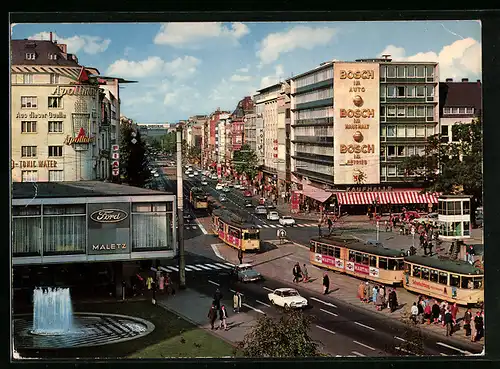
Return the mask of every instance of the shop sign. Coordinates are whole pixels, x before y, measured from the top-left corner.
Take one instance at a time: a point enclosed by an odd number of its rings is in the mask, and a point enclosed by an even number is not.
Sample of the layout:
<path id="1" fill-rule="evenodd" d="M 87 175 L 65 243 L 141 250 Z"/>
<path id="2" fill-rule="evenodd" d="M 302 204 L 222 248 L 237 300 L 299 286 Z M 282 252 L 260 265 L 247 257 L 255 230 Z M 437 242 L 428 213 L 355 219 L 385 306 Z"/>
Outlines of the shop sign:
<path id="1" fill-rule="evenodd" d="M 393 190 L 392 186 L 354 186 L 350 187 L 347 187 L 346 190 L 348 192 L 382 192 L 391 191 Z"/>
<path id="2" fill-rule="evenodd" d="M 130 251 L 130 203 L 88 203 L 88 239 L 87 254 L 91 255 L 102 254 L 129 253 Z"/>
<path id="3" fill-rule="evenodd" d="M 126 250 L 127 248 L 127 244 L 93 244 L 92 247 L 92 251 L 96 251 L 113 250 Z"/>
<path id="4" fill-rule="evenodd" d="M 62 112 L 52 113 L 54 112 L 44 113 L 40 113 L 34 112 L 24 113 L 18 112 L 16 116 L 16 119 L 64 119 L 66 118 L 66 114 Z"/>
<path id="5" fill-rule="evenodd" d="M 72 137 L 68 135 L 64 141 L 64 144 L 68 145 L 79 144 L 89 144 L 93 142 L 95 137 L 87 136 L 83 127 L 81 127 L 79 132 L 77 136 L 78 137 Z"/>
<path id="6" fill-rule="evenodd" d="M 93 221 L 101 223 L 115 223 L 124 220 L 128 217 L 128 213 L 122 210 L 118 209 L 104 209 L 93 212 L 90 217 Z"/>
<path id="7" fill-rule="evenodd" d="M 24 160 L 16 162 L 13 159 L 11 162 L 11 168 L 13 169 L 17 167 L 20 168 L 56 168 L 57 166 L 57 161 L 53 160 Z"/>
<path id="8" fill-rule="evenodd" d="M 66 95 L 73 96 L 90 96 L 92 97 L 97 95 L 98 88 L 93 86 L 89 86 L 77 85 L 78 86 L 69 87 L 65 87 L 57 86 L 55 90 L 53 91 L 52 95 L 57 96 L 62 96 Z"/>
<path id="9" fill-rule="evenodd" d="M 340 70 L 340 79 L 375 79 L 375 70 Z"/>

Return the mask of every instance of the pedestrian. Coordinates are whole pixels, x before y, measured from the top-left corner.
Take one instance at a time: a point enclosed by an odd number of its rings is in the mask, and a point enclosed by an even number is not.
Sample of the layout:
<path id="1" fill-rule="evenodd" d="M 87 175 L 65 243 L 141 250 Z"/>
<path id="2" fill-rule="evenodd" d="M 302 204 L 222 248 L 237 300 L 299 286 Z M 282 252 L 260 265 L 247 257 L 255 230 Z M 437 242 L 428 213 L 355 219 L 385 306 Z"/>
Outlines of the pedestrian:
<path id="1" fill-rule="evenodd" d="M 459 311 L 459 309 L 456 302 L 454 302 L 451 308 L 451 311 L 453 323 L 455 325 L 457 324 L 457 320 L 456 318 Z"/>
<path id="2" fill-rule="evenodd" d="M 480 341 L 483 336 L 484 332 L 484 322 L 482 314 L 478 311 L 475 316 L 474 319 L 474 325 L 476 333 L 475 338 L 474 336 L 473 342 L 475 342 Z"/>
<path id="3" fill-rule="evenodd" d="M 467 308 L 463 318 L 464 324 L 464 329 L 466 338 L 467 337 L 471 335 L 471 327 L 472 317 L 472 313 L 470 308 Z"/>
<path id="4" fill-rule="evenodd" d="M 240 292 L 236 292 L 233 297 L 233 312 L 238 313 L 240 312 L 240 309 L 242 305 L 242 301 L 241 294 Z"/>
<path id="5" fill-rule="evenodd" d="M 221 321 L 220 325 L 220 329 L 224 328 L 225 332 L 226 331 L 228 330 L 227 325 L 227 320 L 228 314 L 227 316 L 227 311 L 224 305 L 222 305 L 220 309 L 220 321 Z"/>
<path id="6" fill-rule="evenodd" d="M 386 298 L 385 294 L 385 290 L 384 286 L 380 285 L 378 293 L 380 296 L 382 304 L 380 310 L 382 310 L 383 309 L 386 302 L 385 300 Z"/>
<path id="7" fill-rule="evenodd" d="M 148 290 L 151 290 L 152 288 L 153 280 L 154 279 L 150 276 L 149 275 L 146 281 L 146 285 Z"/>
<path id="8" fill-rule="evenodd" d="M 323 278 L 324 295 L 327 295 L 329 292 L 330 281 L 329 280 L 328 274 L 325 271 Z"/>
<path id="9" fill-rule="evenodd" d="M 439 305 L 437 301 L 435 300 L 434 299 L 433 304 L 431 309 L 432 315 L 432 320 L 434 324 L 438 324 L 439 321 L 440 311 L 441 310 Z"/>
<path id="10" fill-rule="evenodd" d="M 329 233 L 331 233 L 332 227 L 333 224 L 331 219 L 329 217 L 327 221 Z"/>
<path id="11" fill-rule="evenodd" d="M 431 307 L 430 303 L 426 303 L 424 309 L 424 320 L 428 322 L 426 323 L 429 324 L 431 323 L 432 313 Z"/>
<path id="12" fill-rule="evenodd" d="M 318 225 L 318 229 L 319 237 L 322 237 L 321 222 L 319 222 Z"/>
<path id="13" fill-rule="evenodd" d="M 413 324 L 417 324 L 417 317 L 419 314 L 419 309 L 416 302 L 414 302 L 411 308 L 410 314 L 411 313 L 410 319 L 415 323 Z"/>
<path id="14" fill-rule="evenodd" d="M 452 331 L 453 325 L 451 311 L 448 309 L 447 309 L 444 316 L 444 321 L 446 329 L 446 336 L 451 336 L 453 332 Z"/>
<path id="15" fill-rule="evenodd" d="M 395 289 L 393 288 L 390 293 L 389 296 L 389 306 L 391 313 L 395 311 L 396 310 L 398 306 L 397 295 Z"/>
<path id="16" fill-rule="evenodd" d="M 378 294 L 378 286 L 374 285 L 372 292 L 372 300 L 374 305 L 376 305 L 376 302 Z"/>
<path id="17" fill-rule="evenodd" d="M 217 288 L 214 294 L 214 303 L 217 309 L 219 310 L 220 308 L 220 302 L 223 296 L 219 288 Z"/>
<path id="18" fill-rule="evenodd" d="M 360 282 L 360 285 L 358 287 L 358 296 L 361 302 L 363 302 L 365 299 L 365 292 L 364 283 L 362 282 Z"/>
<path id="19" fill-rule="evenodd" d="M 215 328 L 215 323 L 217 316 L 217 307 L 213 304 L 212 304 L 208 313 L 208 317 L 211 325 L 211 329 L 214 330 Z"/>
<path id="20" fill-rule="evenodd" d="M 241 245 L 240 248 L 238 250 L 238 256 L 239 264 L 242 264 L 243 258 L 243 252 L 241 248 Z"/>
<path id="21" fill-rule="evenodd" d="M 159 287 L 160 293 L 164 293 L 165 282 L 165 278 L 163 274 L 164 273 L 162 273 L 159 278 Z"/>
<path id="22" fill-rule="evenodd" d="M 380 287 L 376 296 L 375 302 L 376 306 L 376 309 L 379 311 L 381 311 L 384 303 L 382 295 L 380 293 Z"/>
<path id="23" fill-rule="evenodd" d="M 467 250 L 467 261 L 471 264 L 475 263 L 474 262 L 475 250 L 473 245 L 469 245 L 468 249 Z"/>
<path id="24" fill-rule="evenodd" d="M 424 305 L 422 297 L 420 295 L 419 300 L 417 306 L 418 310 L 418 314 L 417 314 L 419 318 L 419 322 L 422 323 L 423 323 L 424 313 Z"/>
<path id="25" fill-rule="evenodd" d="M 301 276 L 301 271 L 299 263 L 296 263 L 293 268 L 293 274 L 294 278 L 293 281 L 294 283 L 298 283 Z"/>
<path id="26" fill-rule="evenodd" d="M 372 294 L 372 290 L 370 286 L 368 281 L 366 281 L 365 284 L 364 288 L 365 298 L 364 302 L 366 303 L 370 303 L 371 302 Z"/>
<path id="27" fill-rule="evenodd" d="M 309 278 L 308 271 L 305 263 L 304 262 L 302 270 L 303 276 L 303 282 L 308 282 Z"/>

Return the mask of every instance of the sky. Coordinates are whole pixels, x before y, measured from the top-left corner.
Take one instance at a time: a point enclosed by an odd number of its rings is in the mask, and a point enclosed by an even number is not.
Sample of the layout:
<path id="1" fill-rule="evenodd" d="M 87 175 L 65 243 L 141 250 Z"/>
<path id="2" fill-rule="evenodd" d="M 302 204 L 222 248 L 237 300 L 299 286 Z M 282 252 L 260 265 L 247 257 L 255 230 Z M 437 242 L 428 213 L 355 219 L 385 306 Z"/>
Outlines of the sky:
<path id="1" fill-rule="evenodd" d="M 120 77 L 139 82 L 125 85 L 120 89 L 121 113 L 139 123 L 174 123 L 194 115 L 209 114 L 218 108 L 232 112 L 243 97 L 255 94 L 257 90 L 312 69 L 323 62 L 334 60 L 350 61 L 390 54 L 393 60 L 436 61 L 440 62 L 440 79 L 455 78 L 481 79 L 481 25 L 479 21 L 435 21 L 429 22 L 406 21 L 402 22 L 348 22 L 198 23 L 18 24 L 11 26 L 11 39 L 49 39 L 49 31 L 61 43 L 68 44 L 68 52 L 76 54 L 81 65 L 97 68 L 101 75 Z"/>

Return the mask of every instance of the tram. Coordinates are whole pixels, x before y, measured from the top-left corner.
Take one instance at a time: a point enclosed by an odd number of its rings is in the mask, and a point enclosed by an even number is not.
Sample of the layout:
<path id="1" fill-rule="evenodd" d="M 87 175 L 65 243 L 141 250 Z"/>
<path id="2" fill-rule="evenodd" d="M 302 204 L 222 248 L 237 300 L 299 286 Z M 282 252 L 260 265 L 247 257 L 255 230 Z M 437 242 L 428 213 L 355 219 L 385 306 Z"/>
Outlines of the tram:
<path id="1" fill-rule="evenodd" d="M 370 280 L 389 285 L 402 285 L 404 273 L 404 252 L 373 245 L 366 244 L 353 237 L 325 236 L 327 237 L 315 237 L 310 240 L 310 261 L 313 265 L 351 275 L 356 277 Z"/>
<path id="2" fill-rule="evenodd" d="M 221 240 L 228 245 L 237 249 L 241 249 L 243 251 L 260 251 L 260 231 L 252 224 L 246 223 L 242 218 L 226 209 L 215 209 L 212 213 L 212 232 Z"/>
<path id="3" fill-rule="evenodd" d="M 434 257 L 414 255 L 405 257 L 405 273 L 403 283 L 405 289 L 417 293 L 448 301 L 453 301 L 460 305 L 474 305 L 483 303 L 484 299 L 484 274 L 482 270 L 466 262 L 457 260 L 442 259 Z"/>
<path id="4" fill-rule="evenodd" d="M 201 188 L 197 187 L 192 187 L 190 191 L 190 195 L 189 199 L 194 209 L 207 209 L 208 207 L 208 198 L 204 191 Z"/>

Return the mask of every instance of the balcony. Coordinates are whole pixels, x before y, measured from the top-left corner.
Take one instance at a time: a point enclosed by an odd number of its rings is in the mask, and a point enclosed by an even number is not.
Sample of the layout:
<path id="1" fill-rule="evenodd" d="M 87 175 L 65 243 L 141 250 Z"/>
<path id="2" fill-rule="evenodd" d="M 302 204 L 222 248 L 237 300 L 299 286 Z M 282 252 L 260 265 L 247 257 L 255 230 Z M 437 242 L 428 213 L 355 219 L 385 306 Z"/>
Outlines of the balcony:
<path id="1" fill-rule="evenodd" d="M 306 143 L 316 145 L 320 145 L 333 146 L 333 137 L 315 136 L 296 136 L 295 139 L 291 140 L 292 142 L 297 143 Z"/>
<path id="2" fill-rule="evenodd" d="M 333 165 L 334 161 L 334 160 L 333 156 L 324 155 L 320 155 L 308 153 L 300 152 L 296 152 L 295 155 L 292 155 L 292 158 L 299 160 L 306 161 L 314 163 L 324 164 L 329 165 Z"/>
<path id="3" fill-rule="evenodd" d="M 301 168 L 296 168 L 295 173 L 302 175 L 302 176 L 307 177 L 311 179 L 315 179 L 328 184 L 334 184 L 334 179 L 333 175 L 323 174 L 325 173 L 320 173 L 308 170 Z M 332 168 L 332 173 L 333 171 L 333 166 Z"/>
<path id="4" fill-rule="evenodd" d="M 328 87 L 333 86 L 333 79 L 328 79 L 323 81 L 322 81 L 305 86 L 294 89 L 296 90 L 292 93 L 295 95 L 295 94 L 299 94 L 319 89 Z"/>
<path id="5" fill-rule="evenodd" d="M 309 109 L 321 107 L 332 106 L 333 108 L 333 97 L 325 99 L 324 99 L 307 102 L 305 103 L 297 104 L 296 103 L 295 108 L 291 109 L 295 111 L 298 110 Z"/>
<path id="6" fill-rule="evenodd" d="M 306 119 L 304 119 L 295 121 L 293 127 L 300 126 L 333 126 L 334 122 L 334 117 L 328 117 L 324 118 Z"/>

